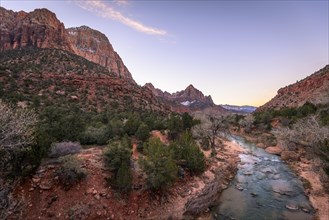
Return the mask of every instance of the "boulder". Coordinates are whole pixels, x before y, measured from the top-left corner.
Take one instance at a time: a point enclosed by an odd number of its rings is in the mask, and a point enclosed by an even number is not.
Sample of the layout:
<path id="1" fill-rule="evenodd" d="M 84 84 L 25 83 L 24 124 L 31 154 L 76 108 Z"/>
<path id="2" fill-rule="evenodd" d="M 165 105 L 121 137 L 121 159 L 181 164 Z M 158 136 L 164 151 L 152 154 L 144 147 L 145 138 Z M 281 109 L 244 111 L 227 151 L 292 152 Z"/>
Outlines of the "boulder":
<path id="1" fill-rule="evenodd" d="M 256 146 L 260 148 L 265 149 L 266 147 L 267 146 L 263 143 L 258 143 Z"/>
<path id="2" fill-rule="evenodd" d="M 292 151 L 282 151 L 281 154 L 281 159 L 285 161 L 297 161 L 299 160 L 299 156 L 296 152 Z"/>
<path id="3" fill-rule="evenodd" d="M 264 150 L 268 153 L 277 155 L 281 155 L 281 152 L 284 150 L 279 146 L 271 146 L 269 147 L 268 147 Z"/>

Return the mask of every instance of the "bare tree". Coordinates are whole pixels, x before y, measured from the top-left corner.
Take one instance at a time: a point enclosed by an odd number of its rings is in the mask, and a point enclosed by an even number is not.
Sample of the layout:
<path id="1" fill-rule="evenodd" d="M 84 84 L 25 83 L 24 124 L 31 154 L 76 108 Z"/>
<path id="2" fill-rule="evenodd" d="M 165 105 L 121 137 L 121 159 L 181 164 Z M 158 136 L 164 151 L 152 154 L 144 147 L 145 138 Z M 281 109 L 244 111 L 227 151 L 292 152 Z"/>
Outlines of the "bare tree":
<path id="1" fill-rule="evenodd" d="M 4 103 L 0 99 L 0 156 L 1 154 L 0 170 L 3 171 L 12 168 L 11 162 L 17 163 L 17 161 L 14 161 L 18 154 L 21 152 L 28 150 L 30 146 L 34 143 L 35 139 L 35 128 L 37 121 L 37 116 L 33 111 L 25 109 L 16 108 Z"/>
<path id="2" fill-rule="evenodd" d="M 307 146 L 314 146 L 320 142 L 327 138 L 329 138 L 329 130 L 328 126 L 321 126 L 317 119 L 315 115 L 314 115 L 298 120 L 291 128 L 287 127 L 281 127 L 274 129 L 273 129 L 272 133 L 280 140 L 287 143 L 287 142 L 291 142 Z"/>
<path id="3" fill-rule="evenodd" d="M 200 114 L 194 116 L 202 122 L 200 124 L 195 126 L 192 130 L 193 136 L 201 140 L 206 140 L 209 145 L 213 151 L 214 152 L 215 152 L 215 148 L 217 145 L 217 139 L 220 137 L 224 137 L 225 135 L 228 131 L 228 125 L 226 117 L 222 115 L 216 114 Z"/>

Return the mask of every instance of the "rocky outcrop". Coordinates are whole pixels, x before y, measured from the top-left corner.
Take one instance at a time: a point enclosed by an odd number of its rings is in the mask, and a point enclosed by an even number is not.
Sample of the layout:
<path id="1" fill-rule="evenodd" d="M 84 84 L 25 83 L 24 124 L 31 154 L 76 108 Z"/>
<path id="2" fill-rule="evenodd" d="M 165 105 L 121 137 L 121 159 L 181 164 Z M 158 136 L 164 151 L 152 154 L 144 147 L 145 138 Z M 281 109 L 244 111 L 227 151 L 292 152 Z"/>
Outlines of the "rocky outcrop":
<path id="1" fill-rule="evenodd" d="M 20 12 L 16 12 L 0 7 L 0 52 L 8 50 L 28 47 L 49 48 L 61 49 L 76 54 L 105 67 L 113 74 L 130 82 L 135 83 L 129 71 L 118 54 L 114 50 L 107 37 L 102 33 L 85 26 L 74 28 L 65 29 L 64 24 L 59 21 L 54 13 L 46 9 L 37 9 L 29 13 L 21 11 Z"/>
<path id="2" fill-rule="evenodd" d="M 271 100 L 262 106 L 257 109 L 257 111 L 263 111 L 269 109 L 280 109 L 286 107 L 299 107 L 308 102 L 315 104 L 329 104 L 329 64 L 327 66 L 302 80 L 298 82 L 280 89 L 278 91 L 276 96 Z"/>
<path id="3" fill-rule="evenodd" d="M 0 48 L 0 52 L 11 49 L 15 49 L 27 47 L 52 48 L 62 49 L 67 51 L 74 52 L 68 40 L 67 34 L 63 23 L 58 20 L 55 14 L 50 11 L 46 9 L 37 9 L 29 13 L 24 12 L 22 11 L 18 12 L 14 12 L 10 10 L 0 7 L 0 29 L 1 37 Z"/>
<path id="4" fill-rule="evenodd" d="M 107 68 L 111 72 L 121 78 L 124 78 L 128 80 L 133 81 L 131 74 L 127 68 L 118 54 L 114 50 L 111 44 L 106 36 L 102 33 L 96 30 L 90 28 L 86 26 L 79 27 L 73 28 L 68 28 L 67 31 L 69 39 L 75 54 L 76 54 L 101 65 Z"/>

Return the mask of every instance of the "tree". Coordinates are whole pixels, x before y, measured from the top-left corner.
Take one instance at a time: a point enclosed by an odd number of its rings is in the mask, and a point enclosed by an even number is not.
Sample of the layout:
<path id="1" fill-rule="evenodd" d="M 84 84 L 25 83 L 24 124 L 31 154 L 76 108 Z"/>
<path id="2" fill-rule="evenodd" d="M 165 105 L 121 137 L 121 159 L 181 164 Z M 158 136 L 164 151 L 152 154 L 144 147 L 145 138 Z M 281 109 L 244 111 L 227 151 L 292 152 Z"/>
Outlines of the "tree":
<path id="1" fill-rule="evenodd" d="M 169 185 L 173 183 L 177 176 L 177 167 L 173 159 L 172 152 L 157 138 L 152 138 L 148 140 L 150 141 L 144 143 L 145 158 L 141 158 L 139 162 L 142 168 L 147 175 L 147 181 L 150 188 L 154 190 L 162 189 Z"/>
<path id="2" fill-rule="evenodd" d="M 220 136 L 224 136 L 228 131 L 228 123 L 225 117 L 220 115 L 211 114 L 209 115 L 202 115 L 200 121 L 201 119 L 201 124 L 200 124 L 193 129 L 193 134 L 198 138 L 203 141 L 203 142 L 208 141 L 209 145 L 212 149 L 212 153 L 214 154 L 215 152 L 215 148 L 217 145 L 217 140 Z"/>
<path id="3" fill-rule="evenodd" d="M 127 163 L 123 162 L 122 162 L 119 168 L 115 178 L 114 183 L 113 185 L 118 188 L 121 192 L 126 192 L 130 191 L 132 183 L 132 177 L 130 169 Z"/>
<path id="4" fill-rule="evenodd" d="M 31 161 L 26 161 L 28 154 L 35 143 L 36 132 L 36 127 L 38 120 L 36 115 L 33 111 L 25 109 L 15 108 L 14 106 L 8 105 L 0 101 L 0 157 L 1 155 L 0 170 L 2 172 L 14 172 L 14 174 L 18 174 Z"/>
<path id="5" fill-rule="evenodd" d="M 174 157 L 178 163 L 179 163 L 187 168 L 194 174 L 198 174 L 202 173 L 205 169 L 205 159 L 204 155 L 195 142 L 192 137 L 188 132 L 184 132 L 179 139 L 172 143 L 170 147 L 172 148 Z"/>
<path id="6" fill-rule="evenodd" d="M 171 114 L 169 119 L 168 122 L 168 127 L 169 131 L 168 135 L 171 140 L 172 140 L 178 137 L 179 133 L 183 130 L 183 123 L 180 116 L 178 115 Z"/>
<path id="7" fill-rule="evenodd" d="M 131 183 L 132 179 L 131 172 L 129 166 L 130 164 L 131 150 L 129 149 L 125 146 L 123 146 L 122 141 L 118 142 L 112 143 L 111 144 L 108 148 L 104 153 L 104 154 L 106 165 L 113 173 L 113 177 L 109 180 L 109 182 L 112 186 L 117 188 L 121 191 L 124 192 L 128 192 L 131 188 Z"/>
<path id="8" fill-rule="evenodd" d="M 104 155 L 106 164 L 109 168 L 110 170 L 115 172 L 116 173 L 119 169 L 122 163 L 126 163 L 129 164 L 130 162 L 131 152 L 132 151 L 125 147 L 124 147 L 119 143 L 114 143 L 111 145 L 105 150 Z"/>
<path id="9" fill-rule="evenodd" d="M 148 126 L 146 124 L 142 123 L 138 128 L 135 134 L 138 139 L 142 141 L 146 141 L 150 136 L 150 130 Z"/>

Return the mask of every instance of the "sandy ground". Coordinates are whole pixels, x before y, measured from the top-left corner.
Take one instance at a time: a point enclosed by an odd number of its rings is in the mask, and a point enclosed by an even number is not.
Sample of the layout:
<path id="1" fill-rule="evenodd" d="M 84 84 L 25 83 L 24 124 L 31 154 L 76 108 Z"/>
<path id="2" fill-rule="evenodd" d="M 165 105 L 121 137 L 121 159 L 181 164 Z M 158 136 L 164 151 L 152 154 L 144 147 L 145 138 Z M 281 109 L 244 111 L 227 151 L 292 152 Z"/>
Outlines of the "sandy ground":
<path id="1" fill-rule="evenodd" d="M 298 175 L 304 178 L 309 182 L 311 186 L 310 190 L 306 190 L 309 197 L 309 199 L 312 205 L 316 210 L 316 219 L 323 220 L 328 220 L 329 218 L 329 195 L 325 193 L 325 192 L 320 179 L 319 174 L 313 171 L 311 161 L 302 160 L 304 161 L 299 161 L 292 167 L 296 171 Z"/>

